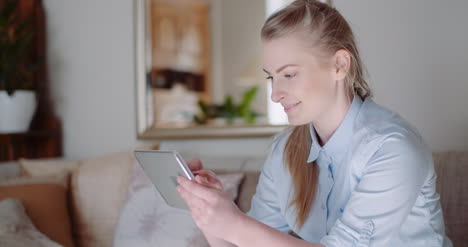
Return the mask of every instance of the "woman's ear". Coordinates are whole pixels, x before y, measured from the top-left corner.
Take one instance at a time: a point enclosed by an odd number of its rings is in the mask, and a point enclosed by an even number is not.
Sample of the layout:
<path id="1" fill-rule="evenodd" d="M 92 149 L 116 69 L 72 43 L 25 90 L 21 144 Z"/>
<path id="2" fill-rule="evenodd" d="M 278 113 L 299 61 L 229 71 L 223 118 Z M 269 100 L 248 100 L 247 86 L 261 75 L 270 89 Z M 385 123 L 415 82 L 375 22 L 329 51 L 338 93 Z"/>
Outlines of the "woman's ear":
<path id="1" fill-rule="evenodd" d="M 351 62 L 350 55 L 348 51 L 344 49 L 340 49 L 335 53 L 334 58 L 335 66 L 335 76 L 336 76 L 335 80 L 338 81 L 344 80 L 349 71 Z"/>

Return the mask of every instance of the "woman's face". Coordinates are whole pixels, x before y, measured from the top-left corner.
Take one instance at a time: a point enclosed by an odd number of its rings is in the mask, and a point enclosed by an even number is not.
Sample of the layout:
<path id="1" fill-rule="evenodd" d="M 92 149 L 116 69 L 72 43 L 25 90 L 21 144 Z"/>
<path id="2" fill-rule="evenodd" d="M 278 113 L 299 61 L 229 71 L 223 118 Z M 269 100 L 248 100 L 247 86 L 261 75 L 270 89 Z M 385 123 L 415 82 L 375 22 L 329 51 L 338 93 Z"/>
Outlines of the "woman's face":
<path id="1" fill-rule="evenodd" d="M 329 59 L 319 58 L 313 54 L 303 41 L 294 35 L 287 36 L 263 42 L 263 68 L 269 80 L 272 84 L 271 100 L 282 105 L 291 125 L 304 125 L 313 122 L 323 116 L 336 100 L 337 94 L 337 84 L 335 80 L 336 68 L 332 62 L 332 57 Z"/>

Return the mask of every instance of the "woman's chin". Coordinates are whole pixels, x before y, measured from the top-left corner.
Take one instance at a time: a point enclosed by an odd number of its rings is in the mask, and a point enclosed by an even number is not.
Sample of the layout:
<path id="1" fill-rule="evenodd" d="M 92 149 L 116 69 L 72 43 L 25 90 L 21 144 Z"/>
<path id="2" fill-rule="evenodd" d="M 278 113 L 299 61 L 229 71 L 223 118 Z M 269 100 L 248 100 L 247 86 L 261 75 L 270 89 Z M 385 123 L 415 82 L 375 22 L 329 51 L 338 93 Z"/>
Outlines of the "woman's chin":
<path id="1" fill-rule="evenodd" d="M 294 126 L 299 126 L 309 124 L 310 121 L 308 121 L 305 119 L 290 117 L 288 115 L 288 121 L 289 125 Z"/>

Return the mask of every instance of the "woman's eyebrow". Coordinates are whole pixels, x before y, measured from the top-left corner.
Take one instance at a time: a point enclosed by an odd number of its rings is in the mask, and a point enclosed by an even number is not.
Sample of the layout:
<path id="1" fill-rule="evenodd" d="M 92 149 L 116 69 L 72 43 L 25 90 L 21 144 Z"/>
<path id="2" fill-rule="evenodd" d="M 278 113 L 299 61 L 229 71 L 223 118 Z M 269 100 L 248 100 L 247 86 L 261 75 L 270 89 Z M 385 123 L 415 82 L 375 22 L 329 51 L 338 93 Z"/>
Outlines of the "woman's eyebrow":
<path id="1" fill-rule="evenodd" d="M 300 66 L 296 64 L 287 64 L 285 65 L 284 65 L 277 69 L 276 72 L 277 73 L 281 72 L 282 70 L 290 66 Z M 263 69 L 264 72 L 268 74 L 270 74 L 267 70 Z"/>

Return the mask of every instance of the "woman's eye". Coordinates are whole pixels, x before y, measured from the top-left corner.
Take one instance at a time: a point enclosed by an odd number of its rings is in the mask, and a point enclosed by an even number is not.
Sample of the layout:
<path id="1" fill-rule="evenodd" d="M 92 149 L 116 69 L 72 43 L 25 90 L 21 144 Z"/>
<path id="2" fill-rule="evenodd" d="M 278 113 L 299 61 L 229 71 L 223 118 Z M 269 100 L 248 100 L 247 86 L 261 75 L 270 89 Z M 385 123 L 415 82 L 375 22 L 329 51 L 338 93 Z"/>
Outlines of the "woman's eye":
<path id="1" fill-rule="evenodd" d="M 290 79 L 294 77 L 295 76 L 297 75 L 295 74 L 285 74 L 284 77 L 288 79 Z"/>

